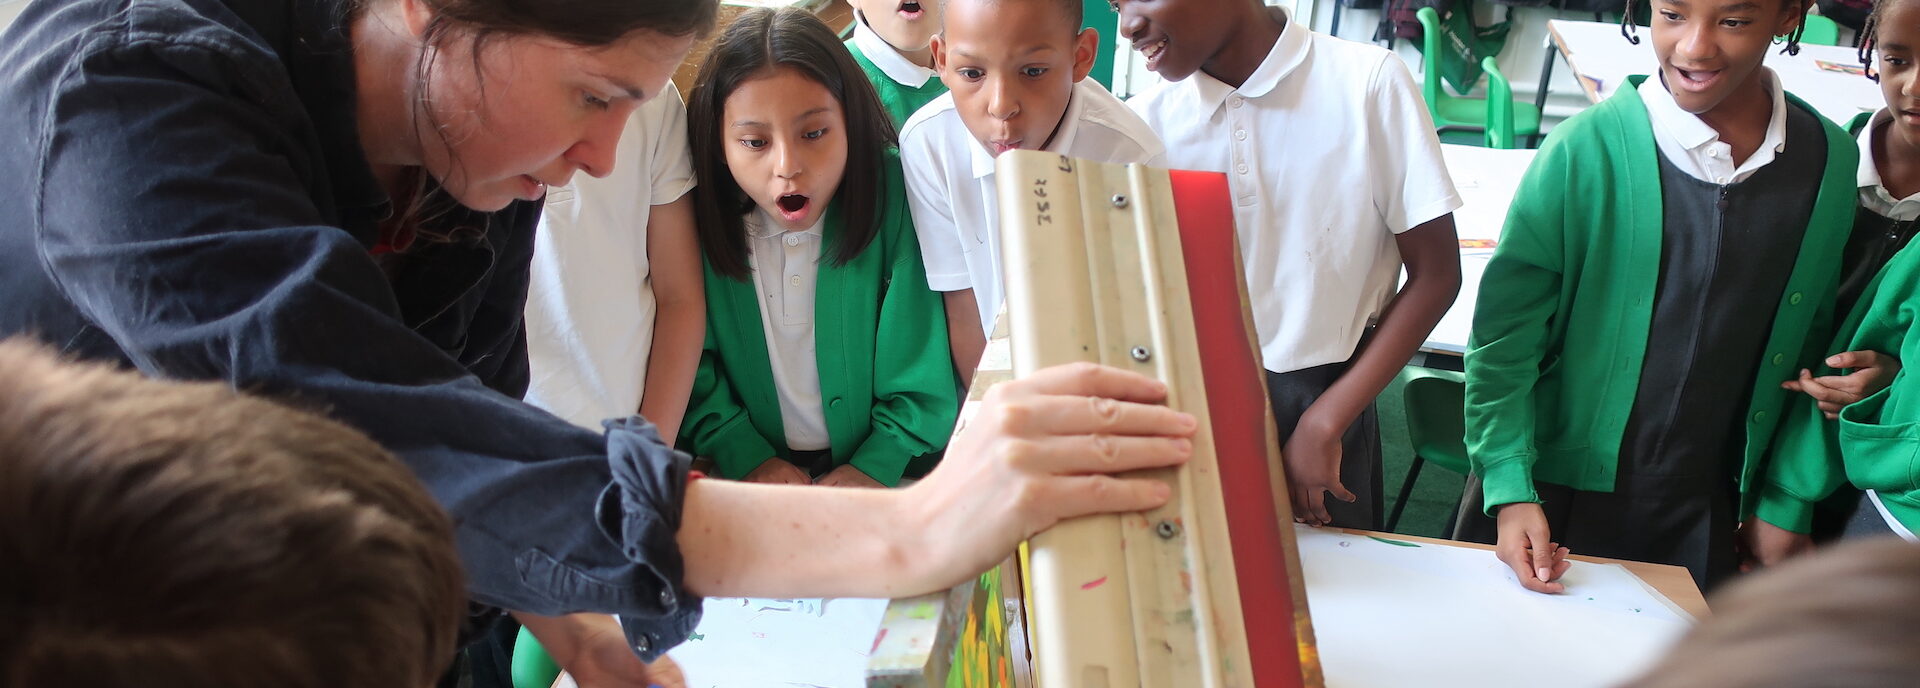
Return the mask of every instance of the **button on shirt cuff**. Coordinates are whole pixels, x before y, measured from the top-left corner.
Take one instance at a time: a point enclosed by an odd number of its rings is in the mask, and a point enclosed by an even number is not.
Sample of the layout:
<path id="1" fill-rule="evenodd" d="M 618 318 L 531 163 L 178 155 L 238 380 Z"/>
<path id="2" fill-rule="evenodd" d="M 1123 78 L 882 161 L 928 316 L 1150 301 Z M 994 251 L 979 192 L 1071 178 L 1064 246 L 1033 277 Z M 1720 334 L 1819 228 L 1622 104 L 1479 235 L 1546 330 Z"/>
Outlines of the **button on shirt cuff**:
<path id="1" fill-rule="evenodd" d="M 636 416 L 606 421 L 609 458 L 615 480 L 601 500 L 601 527 L 637 565 L 632 580 L 619 582 L 632 591 L 635 613 L 619 616 L 630 647 L 644 660 L 652 661 L 689 637 L 701 617 L 702 599 L 685 590 L 685 566 L 676 538 L 689 480 L 690 456 L 673 450 L 660 440 L 654 425 Z"/>

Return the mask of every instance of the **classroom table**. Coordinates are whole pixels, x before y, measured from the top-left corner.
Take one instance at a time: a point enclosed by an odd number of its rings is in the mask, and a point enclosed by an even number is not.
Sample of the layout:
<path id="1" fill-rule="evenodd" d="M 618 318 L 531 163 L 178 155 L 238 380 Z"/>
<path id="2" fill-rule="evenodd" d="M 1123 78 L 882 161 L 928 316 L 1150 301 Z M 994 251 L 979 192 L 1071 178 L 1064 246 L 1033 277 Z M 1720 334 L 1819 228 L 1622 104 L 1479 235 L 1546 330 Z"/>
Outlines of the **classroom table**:
<path id="1" fill-rule="evenodd" d="M 1605 564 L 1620 564 L 1696 619 L 1703 620 L 1710 616 L 1710 610 L 1703 594 L 1696 585 L 1688 570 L 1684 567 L 1581 555 L 1576 553 L 1568 556 L 1575 561 Z M 1494 546 L 1479 543 L 1349 529 L 1342 531 L 1367 536 L 1377 536 L 1397 540 L 1453 546 L 1492 551 Z"/>
<path id="2" fill-rule="evenodd" d="M 1467 344 L 1481 275 L 1496 243 L 1521 176 L 1531 163 L 1536 151 L 1529 149 L 1503 150 L 1453 144 L 1441 144 L 1443 158 L 1463 204 L 1454 214 L 1460 246 L 1462 284 L 1458 296 L 1423 344 L 1422 350 L 1429 353 L 1454 356 L 1463 356 Z"/>
<path id="3" fill-rule="evenodd" d="M 915 635 L 932 637 L 931 628 L 963 619 L 973 605 L 968 597 L 944 593 L 894 601 L 874 643 L 876 657 L 883 653 L 882 643 Z M 1316 620 L 1316 635 L 1320 646 L 1340 657 L 1337 646 L 1372 645 L 1403 648 L 1432 642 L 1431 625 L 1397 624 L 1365 631 L 1364 637 L 1350 635 L 1355 629 L 1329 617 L 1338 607 L 1315 609 L 1313 601 L 1319 585 L 1309 573 L 1306 588 L 1309 610 Z M 1696 621 L 1709 616 L 1708 605 L 1685 568 L 1575 555 L 1571 559 L 1594 564 L 1619 564 Z M 1370 531 L 1327 529 L 1334 532 L 1398 543 L 1449 546 L 1477 550 L 1492 550 L 1486 545 Z M 867 686 L 939 685 L 945 682 L 921 676 L 894 676 L 882 678 L 869 663 Z M 906 661 L 909 665 L 945 668 L 946 662 L 932 660 L 931 654 L 953 651 L 951 644 L 921 644 L 921 658 Z M 1441 672 L 1428 677 L 1431 685 L 1460 685 L 1474 677 Z M 1009 688 L 1032 688 L 1032 681 L 1022 657 Z M 1501 662 L 1499 643 L 1488 642 L 1486 662 Z M 1017 594 L 1008 599 L 1008 614 L 1018 620 L 1020 603 Z M 914 615 L 894 612 L 913 607 L 940 610 L 932 614 Z M 1453 664 L 1457 674 L 1461 666 L 1475 666 L 1474 657 L 1463 657 Z M 696 688 L 706 688 L 711 684 L 699 681 L 698 667 L 689 667 Z M 555 688 L 577 688 L 564 673 L 555 684 Z M 1339 666 L 1328 666 L 1331 678 L 1352 673 Z M 1009 647 L 1025 649 L 1024 637 L 1009 637 Z M 1316 560 L 1310 551 L 1303 551 L 1303 566 L 1311 568 Z M 1329 688 L 1376 688 L 1370 685 L 1355 686 L 1349 681 Z M 1016 623 L 1007 629 L 1013 636 L 1023 636 L 1022 626 Z M 728 629 L 708 628 L 708 635 L 726 634 Z M 772 667 L 767 674 L 778 677 L 780 670 Z M 1533 595 L 1515 588 L 1515 596 Z M 852 685 L 825 688 L 860 688 Z M 1412 654 L 1404 650 L 1395 655 Z"/>
<path id="4" fill-rule="evenodd" d="M 1649 27 L 1639 27 L 1636 34 L 1642 39 L 1636 46 L 1621 35 L 1618 23 L 1563 20 L 1548 21 L 1549 36 L 1535 100 L 1536 107 L 1544 107 L 1557 54 L 1566 61 L 1590 101 L 1597 103 L 1612 95 L 1630 75 L 1653 74 L 1657 68 Z M 1885 104 L 1877 84 L 1863 76 L 1856 48 L 1802 44 L 1798 55 L 1785 55 L 1780 47 L 1770 48 L 1764 63 L 1778 74 L 1785 89 L 1805 101 L 1830 120 L 1842 126 L 1859 113 L 1876 111 Z"/>
<path id="5" fill-rule="evenodd" d="M 1427 688 L 1525 688 L 1540 685 L 1539 666 L 1553 666 L 1552 685 L 1570 688 L 1611 688 L 1650 669 L 1706 612 L 1705 602 L 1684 568 L 1576 556 L 1564 580 L 1567 592 L 1549 596 L 1522 589 L 1511 570 L 1483 545 L 1381 533 L 1300 528 L 1299 543 L 1308 604 L 1327 688 L 1381 688 L 1418 685 Z M 1512 663 L 1514 656 L 1529 657 L 1529 662 Z"/>

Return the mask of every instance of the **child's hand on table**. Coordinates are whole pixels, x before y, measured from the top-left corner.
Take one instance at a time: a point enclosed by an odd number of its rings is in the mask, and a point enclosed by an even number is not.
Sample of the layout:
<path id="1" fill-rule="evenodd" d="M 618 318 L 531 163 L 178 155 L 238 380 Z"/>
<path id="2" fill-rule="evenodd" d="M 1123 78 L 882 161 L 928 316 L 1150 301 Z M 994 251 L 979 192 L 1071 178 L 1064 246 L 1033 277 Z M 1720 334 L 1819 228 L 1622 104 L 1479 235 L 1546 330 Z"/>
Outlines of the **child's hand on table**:
<path id="1" fill-rule="evenodd" d="M 1496 550 L 1498 558 L 1512 568 L 1522 586 L 1529 590 L 1544 593 L 1558 593 L 1565 591 L 1565 586 L 1557 581 L 1572 565 L 1566 558 L 1570 550 L 1550 541 L 1550 526 L 1541 505 L 1536 503 L 1511 503 L 1500 506 L 1497 513 L 1498 535 Z"/>

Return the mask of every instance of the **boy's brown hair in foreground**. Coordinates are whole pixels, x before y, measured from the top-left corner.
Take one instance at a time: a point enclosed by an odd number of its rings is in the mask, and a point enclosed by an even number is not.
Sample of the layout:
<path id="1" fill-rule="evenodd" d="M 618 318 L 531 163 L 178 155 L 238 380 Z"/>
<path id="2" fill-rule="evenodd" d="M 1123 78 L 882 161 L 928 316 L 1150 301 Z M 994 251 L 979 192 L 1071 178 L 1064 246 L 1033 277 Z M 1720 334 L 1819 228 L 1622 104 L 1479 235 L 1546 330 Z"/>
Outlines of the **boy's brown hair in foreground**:
<path id="1" fill-rule="evenodd" d="M 0 589 L 0 686 L 287 687 L 426 688 L 452 660 L 466 599 L 449 519 L 406 467 L 365 436 L 342 425 L 215 385 L 159 382 L 105 366 L 61 362 L 44 349 L 16 338 L 0 344 Z"/>
<path id="2" fill-rule="evenodd" d="M 1920 675 L 1920 642 L 1913 633 L 1920 625 L 1920 545 L 1888 537 L 1849 542 L 1736 580 L 1712 599 L 1713 615 L 1689 633 L 1648 673 L 1625 688 L 1672 688 L 1710 686 L 1725 688 L 1868 688 L 1912 686 Z"/>

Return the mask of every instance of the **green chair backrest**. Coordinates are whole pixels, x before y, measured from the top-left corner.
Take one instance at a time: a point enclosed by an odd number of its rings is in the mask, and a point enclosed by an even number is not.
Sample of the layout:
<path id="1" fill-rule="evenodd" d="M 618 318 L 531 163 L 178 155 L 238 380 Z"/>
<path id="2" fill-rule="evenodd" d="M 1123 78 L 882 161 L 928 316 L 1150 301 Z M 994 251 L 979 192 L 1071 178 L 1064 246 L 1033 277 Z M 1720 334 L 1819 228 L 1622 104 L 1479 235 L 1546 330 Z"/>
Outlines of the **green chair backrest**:
<path id="1" fill-rule="evenodd" d="M 1804 19 L 1806 29 L 1801 38 L 1802 43 L 1814 45 L 1834 46 L 1839 44 L 1839 28 L 1835 20 L 1819 15 L 1807 15 Z"/>
<path id="2" fill-rule="evenodd" d="M 1515 111 L 1510 83 L 1497 66 L 1494 57 L 1487 57 L 1482 60 L 1482 68 L 1488 79 L 1487 112 L 1485 135 L 1486 148 L 1511 149 L 1516 147 L 1515 120 Z"/>
<path id="3" fill-rule="evenodd" d="M 1461 474 L 1469 473 L 1465 444 L 1464 399 L 1464 375 L 1460 372 L 1410 366 L 1406 371 L 1407 380 L 1402 392 L 1407 420 L 1410 443 L 1415 453 L 1426 461 Z"/>
<path id="4" fill-rule="evenodd" d="M 1431 115 L 1437 116 L 1439 104 L 1444 94 L 1441 84 L 1442 76 L 1441 61 L 1444 55 L 1440 48 L 1442 35 L 1438 14 L 1432 7 L 1422 7 L 1415 13 L 1422 26 L 1422 37 L 1423 71 L 1422 93 Z"/>

